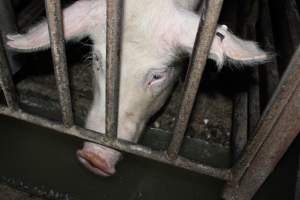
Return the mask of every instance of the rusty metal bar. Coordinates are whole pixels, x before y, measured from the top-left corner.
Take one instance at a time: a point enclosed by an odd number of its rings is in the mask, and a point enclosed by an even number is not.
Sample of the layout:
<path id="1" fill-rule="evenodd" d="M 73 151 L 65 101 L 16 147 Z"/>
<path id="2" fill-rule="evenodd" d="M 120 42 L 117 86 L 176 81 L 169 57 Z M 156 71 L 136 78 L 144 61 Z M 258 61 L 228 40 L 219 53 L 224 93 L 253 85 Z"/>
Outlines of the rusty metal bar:
<path id="1" fill-rule="evenodd" d="M 17 98 L 16 91 L 14 83 L 12 79 L 11 73 L 9 65 L 4 48 L 2 40 L 0 36 L 0 82 L 2 90 L 3 90 L 7 105 L 12 109 L 18 109 L 19 107 Z M 0 33 L 1 35 L 1 30 Z"/>
<path id="2" fill-rule="evenodd" d="M 107 28 L 106 41 L 107 45 L 106 50 L 106 123 L 105 130 L 107 135 L 111 137 L 117 137 L 118 123 L 119 99 L 120 75 L 120 68 L 121 46 L 121 36 L 122 8 L 123 0 L 107 0 Z"/>
<path id="3" fill-rule="evenodd" d="M 2 32 L 1 36 L 3 37 L 4 42 L 6 42 L 6 35 L 9 33 L 16 33 L 17 31 L 16 19 L 12 5 L 12 1 L 10 0 L 1 0 L 0 3 L 0 29 Z M 6 50 L 7 59 L 10 65 L 10 67 L 12 74 L 16 73 L 21 67 L 17 60 L 13 58 L 16 54 L 16 53 L 10 50 Z"/>
<path id="4" fill-rule="evenodd" d="M 223 0 L 211 0 L 207 2 L 207 7 L 206 16 L 204 22 L 200 22 L 199 27 L 193 52 L 188 71 L 183 91 L 183 98 L 181 102 L 180 109 L 176 119 L 173 138 L 169 146 L 168 151 L 169 158 L 173 160 L 177 158 L 179 150 L 183 141 L 184 136 L 195 100 L 206 62 L 206 59 L 209 53 L 209 49 L 211 45 L 212 40 L 215 34 L 216 27 L 222 6 Z"/>
<path id="5" fill-rule="evenodd" d="M 300 51 L 300 47 L 298 47 L 277 89 L 265 111 L 257 127 L 255 136 L 251 142 L 246 148 L 242 157 L 235 165 L 232 170 L 233 178 L 231 182 L 229 182 L 225 188 L 224 197 L 230 200 L 232 196 L 239 196 L 242 200 L 250 199 L 262 184 L 267 177 L 271 172 L 295 137 L 297 136 L 300 130 Z"/>
<path id="6" fill-rule="evenodd" d="M 187 159 L 182 157 L 178 157 L 177 159 L 172 161 L 168 160 L 165 152 L 158 151 L 152 150 L 149 148 L 126 141 L 113 138 L 107 136 L 103 134 L 75 126 L 69 128 L 64 126 L 59 123 L 55 122 L 36 116 L 21 111 L 17 111 L 1 106 L 0 107 L 0 114 L 8 116 L 41 126 L 47 128 L 55 130 L 62 133 L 70 135 L 89 141 L 109 147 L 122 151 L 133 154 L 160 162 L 178 167 L 217 178 L 224 180 L 231 180 L 231 174 L 229 169 L 223 169 L 215 168 L 201 164 L 193 162 Z"/>
<path id="7" fill-rule="evenodd" d="M 54 0 L 45 0 L 47 16 L 49 29 L 50 40 L 51 44 L 52 56 L 55 74 L 56 82 L 59 94 L 60 103 L 62 110 L 62 114 L 63 122 L 65 126 L 72 126 L 74 122 L 73 118 L 72 105 L 69 84 L 68 72 L 65 52 L 63 26 L 61 6 L 60 1 Z"/>

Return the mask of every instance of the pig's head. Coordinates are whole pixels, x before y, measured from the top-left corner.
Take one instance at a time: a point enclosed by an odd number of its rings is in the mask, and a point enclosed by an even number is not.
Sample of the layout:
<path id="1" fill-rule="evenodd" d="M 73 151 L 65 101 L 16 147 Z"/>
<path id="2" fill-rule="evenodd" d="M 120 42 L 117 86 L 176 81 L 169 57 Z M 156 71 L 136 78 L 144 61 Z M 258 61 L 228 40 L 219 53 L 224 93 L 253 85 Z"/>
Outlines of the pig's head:
<path id="1" fill-rule="evenodd" d="M 146 3 L 128 0 L 125 5 L 122 41 L 119 113 L 118 138 L 136 143 L 142 131 L 149 118 L 163 106 L 175 82 L 179 70 L 168 65 L 174 58 L 178 48 L 185 50 L 191 54 L 199 23 L 199 17 L 188 10 L 179 9 L 170 1 L 159 1 L 153 0 Z M 67 40 L 78 39 L 88 36 L 93 40 L 93 68 L 95 77 L 94 92 L 94 100 L 86 124 L 86 128 L 105 134 L 105 84 L 106 10 L 106 4 L 104 0 L 79 0 L 71 6 L 65 9 L 63 13 L 64 27 L 64 33 Z M 215 60 L 220 69 L 226 61 L 235 64 L 255 64 L 265 62 L 269 56 L 252 42 L 241 40 L 228 31 L 226 26 L 218 26 L 210 51 L 209 58 Z M 108 176 L 115 173 L 115 166 L 121 156 L 121 152 L 99 145 L 86 142 L 83 148 L 77 152 L 78 160 L 91 171 L 99 175 Z M 46 22 L 42 22 L 24 34 L 8 35 L 8 47 L 21 51 L 33 51 L 49 48 L 49 35 Z M 143 10 L 142 6 L 147 6 Z"/>

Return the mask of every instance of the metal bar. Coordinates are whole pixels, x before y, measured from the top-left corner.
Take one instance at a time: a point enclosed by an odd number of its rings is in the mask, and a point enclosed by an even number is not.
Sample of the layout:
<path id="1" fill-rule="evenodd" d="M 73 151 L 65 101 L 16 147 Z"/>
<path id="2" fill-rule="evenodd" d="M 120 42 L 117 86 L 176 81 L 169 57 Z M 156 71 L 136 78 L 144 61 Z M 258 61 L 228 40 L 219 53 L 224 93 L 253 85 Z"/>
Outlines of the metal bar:
<path id="1" fill-rule="evenodd" d="M 259 73 L 258 68 L 252 70 L 251 79 L 253 81 L 250 85 L 248 89 L 248 116 L 248 139 L 251 140 L 254 136 L 254 132 L 258 122 L 259 122 L 260 117 L 261 113 L 260 108 L 260 86 Z"/>
<path id="2" fill-rule="evenodd" d="M 231 180 L 231 174 L 229 169 L 223 169 L 215 168 L 201 164 L 193 162 L 183 157 L 179 157 L 173 161 L 168 160 L 165 152 L 158 151 L 152 150 L 149 148 L 122 140 L 112 138 L 107 136 L 103 134 L 75 126 L 69 128 L 62 125 L 56 122 L 51 121 L 43 118 L 19 111 L 15 111 L 5 107 L 0 106 L 0 114 L 6 115 L 11 117 L 29 122 L 47 128 L 55 130 L 62 133 L 70 135 L 89 141 L 109 147 L 122 151 L 133 154 L 160 162 L 178 167 L 217 178 L 224 180 Z"/>
<path id="3" fill-rule="evenodd" d="M 18 109 L 19 107 L 17 98 L 16 91 L 14 83 L 12 79 L 11 73 L 9 65 L 4 48 L 2 40 L 0 36 L 0 82 L 2 90 L 3 90 L 7 105 L 12 109 Z M 0 33 L 1 35 L 1 30 Z"/>
<path id="4" fill-rule="evenodd" d="M 10 0 L 1 0 L 0 3 L 0 29 L 2 32 L 1 36 L 3 37 L 4 42 L 6 42 L 6 35 L 9 33 L 16 33 L 17 31 L 16 19 L 12 5 L 12 1 Z M 16 55 L 16 53 L 10 50 L 7 50 L 6 53 L 8 62 L 9 62 L 12 74 L 16 73 L 21 67 L 20 63 L 18 63 L 16 59 L 12 58 Z"/>
<path id="5" fill-rule="evenodd" d="M 248 132 L 247 133 L 248 127 L 248 94 L 246 88 L 240 90 L 233 98 L 233 112 L 232 121 L 231 140 L 232 158 L 233 164 L 240 157 L 241 153 L 245 146 L 247 142 Z M 228 25 L 233 32 L 237 32 L 237 23 L 239 18 L 239 13 L 240 9 L 239 4 L 239 0 L 233 0 L 228 4 L 224 4 L 221 18 L 223 19 L 225 24 Z M 237 82 L 244 81 L 245 73 L 237 74 L 236 78 L 238 79 Z"/>
<path id="6" fill-rule="evenodd" d="M 119 100 L 120 74 L 121 38 L 121 29 L 122 25 L 121 24 L 122 20 L 121 18 L 123 0 L 107 0 L 107 32 L 106 37 L 107 37 L 106 41 L 107 45 L 106 50 L 106 123 L 105 130 L 107 135 L 111 137 L 117 137 L 118 123 Z"/>
<path id="7" fill-rule="evenodd" d="M 260 95 L 259 72 L 258 68 L 253 68 L 250 74 L 251 81 L 248 87 L 248 139 L 251 139 L 253 137 L 253 133 L 258 122 L 260 118 Z M 242 19 L 240 22 L 242 25 L 241 35 L 245 38 L 253 40 L 256 40 L 256 26 L 258 18 L 259 8 L 259 4 L 257 0 L 249 0 L 247 1 L 242 1 L 241 0 L 240 5 L 242 12 Z"/>
<path id="8" fill-rule="evenodd" d="M 233 161 L 237 161 L 247 143 L 248 129 L 248 96 L 247 92 L 242 92 L 238 94 L 237 94 L 234 99 L 234 111 L 233 115 L 232 134 L 232 140 L 233 148 L 232 146 L 233 152 Z"/>
<path id="9" fill-rule="evenodd" d="M 230 199 L 230 197 L 235 195 L 235 193 L 247 193 L 240 187 L 249 186 L 244 190 L 249 190 L 248 194 L 255 192 L 275 166 L 294 138 L 300 130 L 300 104 L 299 106 L 300 98 L 300 47 L 298 47 L 277 89 L 265 111 L 257 127 L 255 136 L 249 145 L 247 145 L 244 153 L 240 160 L 235 165 L 232 170 L 233 178 L 231 182 L 229 182 L 225 188 L 224 196 Z M 241 191 L 238 192 L 237 187 L 239 187 Z M 244 180 L 248 177 L 248 181 Z M 252 181 L 252 185 L 248 184 Z M 249 176 L 251 173 L 253 177 Z M 256 175 L 253 173 L 259 173 Z"/>
<path id="10" fill-rule="evenodd" d="M 260 1 L 262 13 L 261 11 L 261 18 L 259 26 L 261 32 L 262 38 L 262 42 L 264 46 L 264 48 L 271 52 L 275 52 L 274 41 L 272 22 L 271 20 L 269 4 L 268 0 L 262 0 L 264 1 Z M 262 70 L 262 74 L 264 77 L 266 86 L 265 90 L 265 96 L 264 100 L 266 103 L 269 101 L 273 94 L 279 82 L 279 77 L 278 64 L 275 55 L 270 62 L 266 63 L 261 69 Z"/>
<path id="11" fill-rule="evenodd" d="M 59 94 L 60 103 L 62 110 L 62 114 L 63 122 L 65 126 L 72 126 L 74 122 L 73 118 L 72 105 L 69 84 L 68 71 L 67 67 L 65 51 L 64 40 L 63 26 L 62 17 L 61 6 L 60 1 L 54 0 L 45 0 L 49 30 L 50 40 L 51 44 L 52 56 L 54 67 L 56 82 Z"/>
<path id="12" fill-rule="evenodd" d="M 209 49 L 211 45 L 212 40 L 215 34 L 216 27 L 218 18 L 222 7 L 223 0 L 210 0 L 207 4 L 206 16 L 204 22 L 200 21 L 197 35 L 195 44 L 186 79 L 183 91 L 183 98 L 181 102 L 180 109 L 176 119 L 173 138 L 168 149 L 168 154 L 170 159 L 176 159 L 180 148 L 183 141 L 184 136 L 195 100 L 206 62 L 206 59 L 209 53 Z"/>

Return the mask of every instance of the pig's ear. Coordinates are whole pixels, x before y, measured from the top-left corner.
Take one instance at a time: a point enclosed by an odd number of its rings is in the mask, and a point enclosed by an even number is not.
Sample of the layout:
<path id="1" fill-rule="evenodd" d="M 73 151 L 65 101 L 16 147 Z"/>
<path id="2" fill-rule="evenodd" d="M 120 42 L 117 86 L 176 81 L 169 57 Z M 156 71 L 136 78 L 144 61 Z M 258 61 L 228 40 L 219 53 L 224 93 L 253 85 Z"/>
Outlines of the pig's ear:
<path id="1" fill-rule="evenodd" d="M 255 65 L 264 63 L 270 60 L 271 57 L 270 54 L 260 49 L 255 42 L 243 40 L 232 34 L 225 25 L 222 25 L 217 28 L 210 50 L 209 54 L 209 58 L 215 60 L 220 70 L 225 63 L 230 63 L 237 66 L 242 65 Z M 185 22 L 181 29 L 181 33 L 177 39 L 179 43 L 179 46 L 190 53 L 192 53 L 193 47 L 197 32 L 200 17 L 190 16 L 185 18 Z"/>
<path id="2" fill-rule="evenodd" d="M 240 65 L 255 65 L 264 63 L 270 60 L 271 55 L 259 48 L 256 42 L 243 40 L 232 34 L 225 25 L 222 25 L 217 28 L 210 51 L 209 58 L 215 60 L 220 70 L 224 63 L 227 63 L 239 66 Z"/>
<path id="3" fill-rule="evenodd" d="M 79 0 L 63 11 L 63 23 L 65 39 L 67 40 L 76 39 L 80 39 L 88 35 L 89 35 L 89 19 L 94 11 L 92 12 L 94 1 Z M 20 51 L 27 51 L 29 52 L 49 48 L 50 46 L 48 27 L 47 21 L 46 20 L 32 28 L 25 34 L 13 34 L 7 35 L 8 41 L 7 43 L 8 47 Z"/>

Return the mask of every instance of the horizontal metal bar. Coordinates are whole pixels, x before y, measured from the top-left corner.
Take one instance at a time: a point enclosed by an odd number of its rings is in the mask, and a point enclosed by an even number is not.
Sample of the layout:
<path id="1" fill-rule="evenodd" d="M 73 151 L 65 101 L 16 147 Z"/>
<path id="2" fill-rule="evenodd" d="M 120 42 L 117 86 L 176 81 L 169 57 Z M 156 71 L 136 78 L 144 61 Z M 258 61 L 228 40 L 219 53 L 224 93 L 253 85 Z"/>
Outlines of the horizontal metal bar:
<path id="1" fill-rule="evenodd" d="M 9 65 L 4 48 L 3 43 L 1 36 L 0 37 L 0 82 L 2 90 L 3 90 L 7 105 L 11 108 L 13 109 L 17 109 L 19 108 L 17 96 L 15 86 L 12 78 L 10 69 Z M 2 35 L 2 33 L 0 30 L 0 35 Z"/>
<path id="2" fill-rule="evenodd" d="M 215 34 L 216 27 L 222 6 L 223 0 L 211 0 L 207 2 L 207 7 L 205 19 L 204 21 L 200 21 L 197 35 L 195 44 L 186 79 L 183 91 L 183 99 L 182 99 L 174 130 L 174 135 L 168 149 L 168 154 L 171 159 L 176 159 L 178 153 L 183 141 L 184 135 L 186 131 L 196 96 L 202 76 L 206 62 L 208 56 L 211 43 Z"/>
<path id="3" fill-rule="evenodd" d="M 299 46 L 293 57 L 278 87 L 269 104 L 264 112 L 256 130 L 256 133 L 252 141 L 247 145 L 243 155 L 239 161 L 235 165 L 233 169 L 233 184 L 237 184 L 244 175 L 253 161 L 260 151 L 261 148 L 271 134 L 273 129 L 275 128 L 288 104 L 291 100 L 294 95 L 300 95 L 295 93 L 297 88 L 300 84 L 300 48 Z M 285 121 L 286 125 L 293 123 L 292 121 L 296 121 L 298 124 L 300 119 L 296 118 L 289 121 Z M 281 132 L 283 138 L 285 133 L 288 134 L 290 130 L 286 129 Z M 298 110 L 298 107 L 293 108 Z"/>
<path id="4" fill-rule="evenodd" d="M 165 152 L 158 151 L 152 150 L 149 148 L 139 145 L 122 140 L 112 138 L 102 134 L 75 126 L 69 128 L 62 125 L 58 123 L 36 116 L 20 111 L 13 110 L 6 107 L 0 106 L 0 114 L 8 116 L 25 121 L 47 128 L 55 130 L 62 133 L 70 135 L 89 141 L 109 147 L 122 151 L 140 156 L 146 158 L 185 169 L 224 180 L 231 180 L 231 174 L 229 169 L 223 169 L 215 168 L 201 164 L 193 162 L 192 161 L 182 157 L 179 157 L 175 160 L 171 161 L 166 158 L 168 158 Z"/>
<path id="5" fill-rule="evenodd" d="M 120 68 L 121 46 L 121 31 L 122 23 L 121 25 L 122 20 L 121 18 L 123 0 L 107 0 L 107 31 L 106 38 L 107 36 L 106 44 L 107 42 L 106 53 L 106 123 L 105 130 L 107 135 L 111 137 L 117 137 L 118 123 L 119 99 L 120 75 Z"/>
<path id="6" fill-rule="evenodd" d="M 74 122 L 73 117 L 71 98 L 69 84 L 68 72 L 66 60 L 64 41 L 63 25 L 62 18 L 62 14 L 60 1 L 54 0 L 45 0 L 49 30 L 50 39 L 51 43 L 52 56 L 54 67 L 56 82 L 59 94 L 60 103 L 62 110 L 63 122 L 65 126 L 72 126 Z"/>

